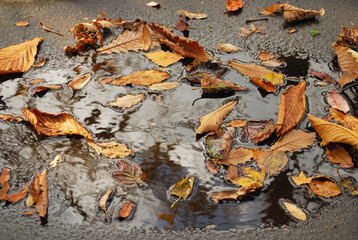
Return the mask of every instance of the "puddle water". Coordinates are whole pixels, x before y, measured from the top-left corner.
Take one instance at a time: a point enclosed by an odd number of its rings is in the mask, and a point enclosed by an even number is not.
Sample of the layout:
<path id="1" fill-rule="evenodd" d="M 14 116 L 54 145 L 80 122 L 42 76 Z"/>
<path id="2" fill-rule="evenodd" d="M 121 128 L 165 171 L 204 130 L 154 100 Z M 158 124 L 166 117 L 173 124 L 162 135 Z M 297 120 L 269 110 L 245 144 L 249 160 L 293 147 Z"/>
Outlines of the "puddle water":
<path id="1" fill-rule="evenodd" d="M 136 227 L 146 228 L 150 227 L 179 229 L 187 226 L 200 227 L 215 225 L 220 229 L 258 227 L 264 224 L 280 225 L 293 221 L 279 205 L 279 199 L 284 198 L 296 203 L 311 214 L 332 200 L 309 196 L 307 189 L 294 187 L 289 180 L 289 176 L 304 170 L 310 175 L 324 174 L 338 180 L 336 169 L 323 158 L 324 151 L 316 144 L 310 149 L 295 153 L 288 153 L 289 161 L 288 166 L 276 176 L 272 176 L 265 185 L 261 193 L 249 200 L 238 203 L 229 202 L 217 205 L 208 199 L 210 192 L 236 187 L 219 176 L 215 176 L 206 169 L 204 139 L 196 140 L 195 130 L 198 126 L 199 118 L 211 112 L 230 100 L 238 98 L 239 102 L 232 113 L 226 118 L 225 123 L 235 119 L 258 120 L 276 120 L 281 93 L 267 94 L 260 90 L 245 77 L 232 69 L 224 75 L 224 79 L 238 84 L 248 89 L 248 92 L 238 92 L 231 96 L 220 98 L 201 98 L 201 90 L 193 90 L 194 86 L 183 78 L 185 74 L 181 62 L 171 66 L 171 78 L 167 81 L 177 81 L 181 84 L 173 90 L 154 92 L 140 86 L 118 86 L 98 83 L 102 78 L 127 75 L 140 70 L 153 69 L 157 66 L 141 55 L 130 53 L 121 55 L 105 56 L 88 56 L 85 62 L 70 69 L 46 70 L 33 70 L 23 76 L 1 82 L 0 103 L 1 113 L 21 116 L 22 107 L 55 113 L 66 112 L 72 115 L 87 128 L 98 142 L 112 140 L 123 142 L 130 146 L 135 153 L 127 159 L 142 167 L 146 175 L 146 188 L 125 188 L 113 178 L 111 173 L 116 169 L 116 161 L 101 157 L 88 146 L 83 138 L 71 136 L 63 137 L 48 137 L 37 134 L 30 124 L 11 124 L 0 120 L 0 167 L 6 166 L 12 169 L 11 187 L 10 194 L 19 190 L 23 184 L 29 184 L 34 176 L 47 167 L 49 162 L 57 155 L 63 153 L 65 158 L 56 169 L 49 171 L 48 176 L 49 199 L 48 208 L 48 221 L 57 216 L 67 223 L 79 223 L 86 222 L 105 225 L 105 215 L 98 207 L 99 198 L 106 190 L 112 188 L 115 192 L 114 198 L 108 209 L 109 216 L 115 215 L 123 202 L 129 200 L 135 203 L 135 212 L 131 219 L 119 221 L 112 217 L 112 224 L 121 229 Z M 325 72 L 337 80 L 338 73 L 332 72 L 327 64 L 289 56 L 285 58 L 287 66 L 280 70 L 288 77 L 292 77 L 280 91 L 302 79 L 307 81 L 306 94 L 309 112 L 318 117 L 328 115 L 327 106 L 322 93 L 329 91 L 335 86 L 314 87 L 315 79 L 309 75 L 309 69 Z M 174 225 L 170 227 L 170 215 L 175 211 L 169 207 L 176 200 L 170 196 L 170 188 L 178 181 L 189 175 L 196 176 L 198 180 L 193 194 L 185 201 L 181 201 L 174 218 Z M 108 102 L 128 93 L 134 94 L 143 93 L 148 95 L 138 106 L 122 111 L 104 106 Z M 49 84 L 62 84 L 64 89 L 47 92 L 42 98 L 29 96 L 29 91 L 33 86 L 27 82 L 35 78 L 42 78 Z M 71 80 L 86 72 L 92 72 L 95 77 L 85 88 L 74 93 L 67 85 Z M 236 59 L 245 62 L 258 63 L 247 52 L 214 56 L 220 61 Z M 350 101 L 354 114 L 357 115 L 357 87 L 342 91 Z M 257 145 L 240 141 L 240 129 L 232 146 L 257 147 Z M 299 123 L 298 128 L 305 129 L 310 125 L 306 119 Z M 357 178 L 357 171 L 352 171 L 348 174 Z M 343 176 L 348 175 L 346 171 L 340 170 Z"/>

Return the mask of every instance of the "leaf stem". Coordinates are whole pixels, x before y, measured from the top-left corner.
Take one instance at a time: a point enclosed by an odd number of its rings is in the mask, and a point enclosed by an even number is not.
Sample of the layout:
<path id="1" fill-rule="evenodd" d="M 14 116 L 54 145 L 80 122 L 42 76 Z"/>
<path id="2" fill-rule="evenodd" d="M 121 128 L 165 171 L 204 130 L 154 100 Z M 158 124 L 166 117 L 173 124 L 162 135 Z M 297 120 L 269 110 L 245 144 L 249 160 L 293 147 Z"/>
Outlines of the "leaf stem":
<path id="1" fill-rule="evenodd" d="M 268 20 L 268 18 L 266 17 L 264 18 L 259 18 L 253 19 L 249 19 L 245 21 L 246 23 L 251 22 L 257 21 Z"/>

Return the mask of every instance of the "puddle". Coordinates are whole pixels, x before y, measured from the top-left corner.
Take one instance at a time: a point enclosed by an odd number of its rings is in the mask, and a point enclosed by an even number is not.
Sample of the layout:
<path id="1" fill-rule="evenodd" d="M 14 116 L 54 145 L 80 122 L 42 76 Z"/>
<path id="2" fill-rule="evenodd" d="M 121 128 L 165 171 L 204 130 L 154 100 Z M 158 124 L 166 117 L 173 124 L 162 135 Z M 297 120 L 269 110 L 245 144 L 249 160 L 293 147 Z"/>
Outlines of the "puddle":
<path id="1" fill-rule="evenodd" d="M 100 195 L 110 188 L 115 191 L 114 199 L 107 211 L 109 215 L 113 216 L 124 201 L 132 200 L 135 204 L 135 212 L 131 219 L 119 221 L 112 217 L 112 223 L 120 229 L 157 227 L 158 229 L 169 228 L 177 229 L 189 226 L 201 228 L 210 225 L 216 225 L 220 229 L 258 227 L 263 224 L 276 225 L 286 224 L 292 220 L 279 205 L 279 199 L 284 198 L 296 203 L 311 214 L 332 200 L 318 197 L 311 197 L 306 189 L 294 187 L 289 180 L 289 176 L 304 170 L 310 175 L 324 174 L 338 180 L 337 171 L 323 157 L 324 151 L 315 144 L 313 148 L 295 153 L 288 153 L 289 161 L 288 166 L 279 174 L 270 178 L 259 195 L 249 200 L 238 203 L 215 204 L 208 199 L 210 192 L 236 187 L 219 177 L 213 175 L 206 169 L 204 139 L 196 140 L 195 130 L 198 126 L 199 118 L 211 112 L 230 100 L 238 98 L 239 102 L 224 123 L 236 119 L 276 121 L 281 92 L 269 95 L 260 90 L 245 77 L 232 69 L 224 75 L 224 79 L 238 84 L 248 89 L 248 92 L 238 92 L 230 96 L 214 98 L 201 98 L 201 90 L 194 90 L 192 84 L 184 80 L 183 66 L 180 62 L 171 66 L 171 78 L 167 81 L 179 81 L 180 86 L 172 90 L 157 92 L 152 92 L 141 86 L 117 86 L 97 83 L 105 77 L 127 75 L 136 71 L 156 68 L 156 66 L 143 56 L 133 53 L 120 55 L 106 56 L 89 56 L 84 63 L 79 64 L 70 69 L 48 70 L 33 70 L 23 76 L 1 82 L 0 105 L 2 113 L 22 116 L 22 107 L 37 108 L 46 112 L 66 112 L 72 115 L 90 131 L 96 141 L 116 140 L 128 144 L 135 152 L 128 159 L 142 167 L 146 175 L 147 188 L 125 188 L 110 175 L 116 168 L 116 161 L 99 156 L 90 148 L 82 137 L 47 137 L 37 134 L 30 124 L 10 124 L 0 120 L 0 165 L 12 168 L 11 188 L 10 193 L 18 191 L 23 184 L 29 184 L 34 176 L 47 167 L 49 162 L 58 154 L 63 153 L 65 157 L 58 167 L 48 173 L 49 200 L 48 207 L 48 222 L 57 217 L 68 223 L 76 224 L 86 222 L 93 224 L 106 224 L 105 214 L 97 207 Z M 288 77 L 292 77 L 280 91 L 302 79 L 307 81 L 306 94 L 309 112 L 318 117 L 327 116 L 327 105 L 322 94 L 326 91 L 330 91 L 335 86 L 317 87 L 313 86 L 316 79 L 309 75 L 309 69 L 326 72 L 334 78 L 338 80 L 338 73 L 332 72 L 326 63 L 318 63 L 289 56 L 285 58 L 287 66 L 280 70 Z M 189 175 L 196 176 L 198 180 L 192 196 L 186 201 L 181 201 L 174 218 L 174 225 L 170 226 L 167 215 L 175 211 L 169 207 L 176 200 L 170 196 L 170 188 L 178 181 Z M 138 106 L 122 111 L 104 106 L 107 102 L 115 100 L 118 95 L 145 93 L 147 97 Z M 28 83 L 33 78 L 43 78 L 48 84 L 61 84 L 64 89 L 47 92 L 42 98 L 29 96 L 28 90 L 33 86 Z M 96 76 L 86 87 L 75 94 L 67 85 L 72 79 L 86 72 L 92 72 Z M 251 58 L 249 52 L 223 55 L 219 54 L 213 57 L 221 61 L 236 59 L 245 62 L 257 63 L 256 59 Z M 357 88 L 349 88 L 343 92 L 349 100 L 354 114 L 357 115 Z M 258 147 L 252 143 L 240 142 L 240 130 L 232 146 Z M 306 129 L 309 124 L 307 118 L 299 123 L 298 128 Z M 348 174 L 358 179 L 357 171 Z M 347 172 L 340 170 L 343 176 Z M 163 101 L 155 101 L 159 97 Z"/>

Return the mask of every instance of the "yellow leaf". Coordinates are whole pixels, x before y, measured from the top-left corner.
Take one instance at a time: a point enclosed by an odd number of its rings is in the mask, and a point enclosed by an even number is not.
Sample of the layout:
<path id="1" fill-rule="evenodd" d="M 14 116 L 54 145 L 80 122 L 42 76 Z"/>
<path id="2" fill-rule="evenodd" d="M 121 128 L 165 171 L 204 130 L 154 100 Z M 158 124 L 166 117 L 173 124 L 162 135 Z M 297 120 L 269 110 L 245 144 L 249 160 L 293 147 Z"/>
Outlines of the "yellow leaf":
<path id="1" fill-rule="evenodd" d="M 172 207 L 181 199 L 187 199 L 190 194 L 191 194 L 195 179 L 195 177 L 194 176 L 190 176 L 190 177 L 183 179 L 175 184 L 171 192 L 171 194 L 180 197 L 172 204 L 171 208 Z"/>
<path id="2" fill-rule="evenodd" d="M 306 221 L 307 219 L 307 217 L 305 213 L 298 207 L 296 205 L 289 202 L 281 199 L 280 201 L 284 206 L 289 213 L 294 217 L 302 221 Z"/>
<path id="3" fill-rule="evenodd" d="M 34 59 L 37 52 L 37 46 L 39 42 L 43 40 L 43 38 L 34 38 L 34 39 L 21 43 L 4 48 L 0 50 L 0 74 L 16 73 L 28 71 L 34 63 Z"/>
<path id="4" fill-rule="evenodd" d="M 313 144 L 317 135 L 313 132 L 314 133 L 307 133 L 301 130 L 292 129 L 291 131 L 287 133 L 278 141 L 272 146 L 271 146 L 270 150 L 272 151 L 276 150 L 277 151 L 297 151 L 301 149 L 309 146 Z"/>
<path id="5" fill-rule="evenodd" d="M 102 155 L 111 159 L 120 158 L 124 158 L 128 156 L 134 152 L 134 150 L 132 150 L 128 149 L 126 144 L 117 143 L 116 141 L 107 142 L 101 143 L 96 143 L 92 140 L 86 138 L 86 140 L 87 144 L 93 148 L 98 154 L 102 154 Z"/>
<path id="6" fill-rule="evenodd" d="M 122 97 L 118 97 L 116 101 L 117 102 L 108 102 L 107 105 L 110 106 L 114 106 L 120 108 L 129 108 L 137 104 L 147 96 L 145 94 L 141 94 L 135 95 L 128 94 Z"/>
<path id="7" fill-rule="evenodd" d="M 178 61 L 184 57 L 179 54 L 174 52 L 165 51 L 161 50 L 159 51 L 158 51 L 150 53 L 144 53 L 145 56 L 158 65 L 165 67 L 166 67 Z"/>
<path id="8" fill-rule="evenodd" d="M 296 185 L 299 186 L 303 184 L 307 184 L 311 182 L 313 178 L 311 177 L 307 177 L 304 173 L 302 170 L 298 176 L 291 176 L 291 178 Z"/>
<path id="9" fill-rule="evenodd" d="M 61 154 L 57 155 L 49 164 L 50 169 L 51 168 L 55 168 L 57 165 L 62 159 L 63 154 Z"/>
<path id="10" fill-rule="evenodd" d="M 164 72 L 160 72 L 155 70 L 144 70 L 146 71 L 141 71 L 131 74 L 130 75 L 118 78 L 110 82 L 111 84 L 118 85 L 136 84 L 137 85 L 146 86 L 161 82 L 170 77 L 169 73 Z"/>

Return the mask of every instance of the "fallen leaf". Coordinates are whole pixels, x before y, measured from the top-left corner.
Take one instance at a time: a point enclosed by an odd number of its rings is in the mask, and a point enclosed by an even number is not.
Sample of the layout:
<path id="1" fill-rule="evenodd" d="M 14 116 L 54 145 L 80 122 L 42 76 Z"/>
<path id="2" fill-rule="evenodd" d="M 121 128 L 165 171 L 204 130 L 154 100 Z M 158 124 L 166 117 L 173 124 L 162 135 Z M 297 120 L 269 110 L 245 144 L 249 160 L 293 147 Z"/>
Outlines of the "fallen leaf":
<path id="1" fill-rule="evenodd" d="M 286 155 L 285 152 L 281 151 L 276 151 L 264 150 L 257 154 L 257 155 L 255 159 L 259 167 L 265 171 L 265 173 L 272 175 L 277 173 L 287 165 L 288 160 Z"/>
<path id="2" fill-rule="evenodd" d="M 172 64 L 177 62 L 182 59 L 184 57 L 174 52 L 172 52 L 160 50 L 161 51 L 158 51 L 150 53 L 144 53 L 145 56 L 158 65 L 164 67 L 166 67 Z"/>
<path id="3" fill-rule="evenodd" d="M 348 28 L 343 27 L 341 32 L 337 40 L 334 44 L 337 45 L 342 44 L 342 45 L 347 47 L 354 46 L 358 41 L 358 25 L 356 25 L 356 26 Z"/>
<path id="4" fill-rule="evenodd" d="M 251 23 L 250 25 L 250 29 L 252 30 L 249 30 L 245 28 L 241 27 L 240 30 L 242 32 L 238 32 L 239 35 L 245 38 L 246 38 L 251 35 L 251 34 L 256 33 L 266 34 L 268 32 L 264 31 L 268 26 L 261 26 L 257 28 Z"/>
<path id="5" fill-rule="evenodd" d="M 19 123 L 23 121 L 24 119 L 20 117 L 14 117 L 10 115 L 0 114 L 0 118 L 4 120 L 4 121 L 8 121 L 11 122 L 16 121 L 16 123 Z"/>
<path id="6" fill-rule="evenodd" d="M 29 25 L 29 21 L 22 21 L 20 22 L 15 22 L 14 25 L 19 26 L 23 26 L 21 27 L 28 26 Z"/>
<path id="7" fill-rule="evenodd" d="M 328 85 L 331 84 L 325 81 L 315 81 L 314 84 L 315 88 L 316 87 L 322 86 L 323 87 Z"/>
<path id="8" fill-rule="evenodd" d="M 302 221 L 306 221 L 307 219 L 307 217 L 305 213 L 298 207 L 296 205 L 289 202 L 285 200 L 281 199 L 280 198 L 280 202 L 289 213 L 295 218 Z"/>
<path id="9" fill-rule="evenodd" d="M 351 82 L 358 78 L 358 53 L 355 51 L 347 47 L 343 47 L 342 45 L 336 45 L 332 47 L 335 49 L 338 59 L 342 73 L 342 74 L 338 81 L 341 88 L 343 88 L 346 84 Z"/>
<path id="10" fill-rule="evenodd" d="M 140 167 L 133 164 L 130 164 L 124 161 L 120 160 L 117 163 L 118 167 L 119 168 L 112 173 L 113 177 L 123 185 L 127 187 L 132 187 L 137 185 L 138 184 L 140 186 L 144 186 L 144 184 L 142 181 L 145 177 L 145 175 Z"/>
<path id="11" fill-rule="evenodd" d="M 43 22 L 40 22 L 40 24 L 45 31 L 50 32 L 56 34 L 60 36 L 63 36 L 63 34 L 57 32 L 48 27 L 45 26 Z"/>
<path id="12" fill-rule="evenodd" d="M 10 188 L 10 183 L 9 183 L 11 171 L 10 168 L 6 168 L 6 167 L 2 169 L 0 177 L 0 182 L 1 186 L 0 193 L 0 200 L 4 200 L 6 197 L 7 193 Z"/>
<path id="13" fill-rule="evenodd" d="M 203 63 L 199 60 L 194 60 L 192 64 L 186 67 L 187 73 L 187 78 L 190 82 L 197 83 L 201 83 L 202 73 L 206 73 L 214 76 L 219 79 L 222 75 L 228 71 L 228 68 L 226 67 L 221 66 L 220 64 L 216 63 L 210 61 Z"/>
<path id="14" fill-rule="evenodd" d="M 352 130 L 357 133 L 358 133 L 358 119 L 351 115 L 347 113 L 347 114 L 342 113 L 341 111 L 337 110 L 334 108 L 329 108 L 331 115 L 335 121 L 339 122 L 339 124 Z"/>
<path id="15" fill-rule="evenodd" d="M 23 109 L 23 113 L 30 123 L 34 126 L 38 133 L 48 136 L 68 135 L 71 134 L 81 135 L 87 138 L 92 139 L 92 137 L 86 129 L 80 124 L 70 115 L 66 113 L 62 113 L 58 114 L 48 113 L 40 111 L 41 110 L 34 109 L 30 111 L 24 107 Z"/>
<path id="16" fill-rule="evenodd" d="M 357 180 L 356 182 L 355 178 L 349 176 L 343 179 L 343 177 L 339 183 L 339 184 L 344 187 L 345 191 L 349 193 L 352 196 L 358 196 L 358 191 Z"/>
<path id="17" fill-rule="evenodd" d="M 332 107 L 345 113 L 347 113 L 350 109 L 350 108 L 346 99 L 345 99 L 334 89 L 332 89 L 332 92 L 327 92 L 325 96 L 327 101 Z"/>
<path id="18" fill-rule="evenodd" d="M 274 68 L 277 67 L 282 66 L 285 62 L 285 60 L 281 59 L 271 59 L 273 60 L 263 61 L 262 60 L 261 65 Z"/>
<path id="19" fill-rule="evenodd" d="M 316 176 L 309 184 L 310 187 L 312 191 L 316 194 L 320 196 L 327 197 L 332 197 L 341 194 L 341 192 L 340 190 L 334 182 L 333 180 L 326 176 L 325 176 L 319 175 L 321 176 Z"/>
<path id="20" fill-rule="evenodd" d="M 34 211 L 27 211 L 22 214 L 26 216 L 29 215 L 33 215 L 37 213 Z"/>
<path id="21" fill-rule="evenodd" d="M 227 44 L 223 44 L 219 43 L 217 45 L 217 49 L 221 51 L 222 52 L 235 52 L 240 51 L 240 49 L 233 45 L 228 43 Z"/>
<path id="22" fill-rule="evenodd" d="M 176 28 L 180 31 L 186 31 L 188 29 L 189 25 L 186 20 L 186 18 L 181 15 L 180 14 L 179 19 L 176 23 Z"/>
<path id="23" fill-rule="evenodd" d="M 232 82 L 227 81 L 216 78 L 208 74 L 204 73 L 202 73 L 201 86 L 202 92 L 205 93 L 209 93 L 225 91 L 242 91 L 247 90 L 242 87 Z"/>
<path id="24" fill-rule="evenodd" d="M 35 87 L 31 93 L 32 96 L 36 96 L 35 95 L 44 91 L 52 90 L 56 90 L 62 88 L 62 85 L 43 85 L 41 86 L 37 86 L 36 89 Z"/>
<path id="25" fill-rule="evenodd" d="M 237 62 L 233 61 L 232 60 L 229 64 L 229 65 L 237 70 L 241 73 L 250 77 L 256 78 L 260 78 L 270 82 L 274 85 L 283 85 L 283 75 L 274 72 L 269 70 L 264 67 L 256 65 L 250 64 L 241 64 Z"/>
<path id="26" fill-rule="evenodd" d="M 147 6 L 154 7 L 160 7 L 160 4 L 156 2 L 152 1 L 152 2 L 147 3 Z"/>
<path id="27" fill-rule="evenodd" d="M 296 126 L 300 121 L 302 117 L 306 110 L 305 99 L 305 89 L 306 83 L 307 82 L 303 81 L 295 86 L 288 88 L 282 95 L 281 93 L 281 98 L 278 113 L 276 124 L 277 124 L 277 128 L 276 135 L 279 136 L 287 132 Z"/>
<path id="28" fill-rule="evenodd" d="M 134 203 L 131 201 L 129 201 L 125 203 L 120 210 L 118 216 L 119 219 L 124 219 L 129 217 L 133 211 L 133 207 Z"/>
<path id="29" fill-rule="evenodd" d="M 226 117 L 232 110 L 237 103 L 237 100 L 232 100 L 234 101 L 231 101 L 219 108 L 209 114 L 204 116 L 200 118 L 200 124 L 199 128 L 195 131 L 197 134 L 201 134 L 212 131 L 216 130 L 217 128 L 223 121 Z"/>
<path id="30" fill-rule="evenodd" d="M 303 184 L 309 184 L 313 179 L 313 177 L 307 177 L 303 171 L 301 170 L 300 174 L 297 176 L 291 176 L 291 178 L 296 185 L 299 186 Z"/>
<path id="31" fill-rule="evenodd" d="M 215 163 L 211 160 L 209 159 L 206 163 L 206 165 L 208 169 L 211 173 L 215 175 L 216 174 L 218 173 L 220 169 L 220 165 L 219 165 Z"/>
<path id="32" fill-rule="evenodd" d="M 308 133 L 304 131 L 296 129 L 292 129 L 291 131 L 287 133 L 272 146 L 271 146 L 270 150 L 273 151 L 298 151 L 304 148 L 311 146 L 315 141 L 316 137 L 316 133 L 312 132 L 313 133 Z"/>
<path id="33" fill-rule="evenodd" d="M 331 78 L 327 73 L 321 73 L 311 70 L 310 71 L 311 75 L 317 77 L 326 81 L 329 83 L 336 84 L 336 81 Z"/>
<path id="34" fill-rule="evenodd" d="M 174 186 L 171 192 L 171 194 L 176 196 L 179 197 L 171 206 L 171 208 L 181 199 L 187 200 L 186 199 L 188 198 L 192 191 L 195 179 L 195 177 L 194 176 L 190 176 L 177 182 Z"/>
<path id="35" fill-rule="evenodd" d="M 161 82 L 170 77 L 169 73 L 164 72 L 160 72 L 155 70 L 143 70 L 145 71 L 141 71 L 122 77 L 118 78 L 110 82 L 111 84 L 118 85 L 125 85 L 132 84 L 144 86 L 152 85 L 152 84 Z"/>
<path id="36" fill-rule="evenodd" d="M 227 0 L 226 2 L 227 12 L 225 13 L 229 14 L 229 12 L 237 11 L 238 10 L 242 8 L 244 4 L 243 5 L 242 0 Z"/>
<path id="37" fill-rule="evenodd" d="M 61 154 L 57 155 L 49 164 L 49 167 L 53 169 L 53 167 L 54 169 L 57 165 L 62 159 L 63 154 Z"/>
<path id="38" fill-rule="evenodd" d="M 105 157 L 112 159 L 120 158 L 124 158 L 128 156 L 134 152 L 134 150 L 128 148 L 126 144 L 119 143 L 115 141 L 100 143 L 96 143 L 92 140 L 86 138 L 86 141 L 89 146 L 91 146 L 100 156 L 101 154 Z"/>
<path id="39" fill-rule="evenodd" d="M 358 133 L 355 132 L 349 129 L 339 125 L 322 120 L 309 114 L 307 114 L 308 119 L 310 120 L 311 124 L 314 128 L 322 140 L 321 142 L 321 146 L 324 146 L 331 142 L 338 142 L 348 144 L 354 146 L 358 145 Z"/>
<path id="40" fill-rule="evenodd" d="M 237 190 L 231 190 L 219 192 L 215 192 L 210 195 L 210 199 L 216 203 L 219 203 L 220 200 L 236 200 L 240 199 L 250 193 L 254 191 L 254 189 L 246 190 L 246 189 L 242 187 Z"/>
<path id="41" fill-rule="evenodd" d="M 268 92 L 272 92 L 274 93 L 276 92 L 276 88 L 271 82 L 259 79 L 260 78 L 254 78 L 250 77 L 250 80 L 258 86 L 262 88 L 263 89 Z"/>
<path id="42" fill-rule="evenodd" d="M 153 91 L 168 90 L 173 89 L 179 86 L 179 83 L 177 82 L 161 82 L 163 83 L 158 83 L 148 86 L 148 89 Z"/>
<path id="43" fill-rule="evenodd" d="M 87 73 L 77 78 L 72 81 L 71 82 L 68 86 L 72 88 L 74 90 L 79 90 L 86 86 L 89 82 L 91 79 L 91 73 Z"/>
<path id="44" fill-rule="evenodd" d="M 34 38 L 34 39 L 21 43 L 4 48 L 0 50 L 0 74 L 4 74 L 24 72 L 28 71 L 34 63 L 34 59 L 37 52 L 37 46 L 39 42 L 43 40 L 43 38 Z"/>
<path id="45" fill-rule="evenodd" d="M 226 171 L 226 179 L 230 180 L 231 181 L 236 179 L 239 178 L 238 170 L 238 166 L 233 165 L 229 165 L 229 166 Z"/>
<path id="46" fill-rule="evenodd" d="M 262 141 L 270 137 L 272 133 L 276 130 L 277 126 L 272 122 L 268 120 L 263 120 L 265 121 L 248 121 L 246 125 L 242 128 L 242 137 L 245 141 L 249 141 L 255 143 L 261 142 Z"/>
<path id="47" fill-rule="evenodd" d="M 311 35 L 314 37 L 318 35 L 320 35 L 320 31 L 316 30 L 317 29 L 313 29 L 311 30 L 310 31 Z"/>
<path id="48" fill-rule="evenodd" d="M 6 198 L 7 194 L 7 193 L 10 188 L 11 187 L 9 182 L 7 181 L 8 182 L 1 183 L 0 196 L 0 200 L 4 200 Z"/>
<path id="49" fill-rule="evenodd" d="M 140 94 L 134 95 L 128 94 L 126 95 L 121 97 L 117 97 L 117 98 L 116 102 L 109 102 L 108 101 L 107 106 L 114 106 L 120 108 L 129 108 L 137 104 L 145 98 L 146 98 L 146 95 L 144 94 Z"/>
<path id="50" fill-rule="evenodd" d="M 207 148 L 207 152 L 211 157 L 212 158 L 217 160 L 222 159 L 224 159 L 229 152 L 232 144 L 235 133 L 235 128 L 231 127 L 224 128 L 226 129 L 218 128 L 212 135 L 208 135 L 205 139 L 206 146 Z"/>
<path id="51" fill-rule="evenodd" d="M 260 14 L 267 15 L 271 15 L 273 14 L 284 6 L 284 4 L 276 4 L 271 6 L 270 6 L 266 8 L 262 11 L 261 10 Z"/>
<path id="52" fill-rule="evenodd" d="M 189 17 L 191 19 L 203 19 L 207 18 L 208 15 L 203 13 L 197 12 L 192 12 L 185 10 L 178 10 L 177 13 L 184 15 L 187 17 Z"/>
<path id="53" fill-rule="evenodd" d="M 151 35 L 147 26 L 145 25 L 147 24 L 142 24 L 142 31 L 141 42 L 140 42 L 142 46 L 144 51 L 146 51 L 151 48 L 152 44 L 152 42 Z"/>
<path id="54" fill-rule="evenodd" d="M 242 147 L 238 147 L 240 148 L 232 149 L 224 159 L 218 161 L 217 163 L 225 165 L 236 165 L 245 163 L 249 161 L 251 161 L 251 159 L 254 155 L 251 149 L 247 149 Z"/>
<path id="55" fill-rule="evenodd" d="M 29 207 L 33 205 L 35 205 L 40 217 L 45 217 L 47 213 L 47 170 L 45 169 L 44 171 L 34 177 L 30 185 L 30 193 L 26 201 L 26 206 Z"/>
<path id="56" fill-rule="evenodd" d="M 34 79 L 29 82 L 31 84 L 35 84 L 46 81 L 42 79 Z"/>
<path id="57" fill-rule="evenodd" d="M 110 190 L 107 190 L 105 194 L 104 194 L 100 200 L 99 207 L 100 205 L 100 207 L 105 213 L 107 221 L 110 222 L 107 211 L 107 205 L 108 199 L 110 196 L 112 192 L 112 189 L 108 189 Z"/>
<path id="58" fill-rule="evenodd" d="M 310 10 L 306 10 L 299 8 L 293 6 L 288 4 L 284 4 L 283 6 L 284 16 L 287 22 L 290 22 L 299 20 L 308 19 L 319 15 L 324 17 L 325 11 L 322 7 L 319 11 Z"/>
<path id="59" fill-rule="evenodd" d="M 326 150 L 326 157 L 329 162 L 334 163 L 340 164 L 341 167 L 346 168 L 352 168 L 354 165 L 352 161 L 352 159 L 347 151 L 341 146 L 335 143 L 331 143 L 327 145 Z"/>
<path id="60" fill-rule="evenodd" d="M 13 194 L 6 197 L 5 200 L 13 203 L 18 201 L 26 197 L 29 190 L 29 188 L 25 185 L 23 185 L 23 190 L 19 192 Z"/>
<path id="61" fill-rule="evenodd" d="M 33 67 L 37 67 L 35 68 L 43 66 L 48 59 L 49 58 L 44 58 L 42 55 L 41 59 L 36 62 L 33 66 Z"/>
<path id="62" fill-rule="evenodd" d="M 292 34 L 298 31 L 296 30 L 298 29 L 292 29 L 288 31 L 287 34 Z"/>
<path id="63" fill-rule="evenodd" d="M 111 82 L 114 78 L 105 78 L 100 81 L 98 82 L 102 84 Z"/>
<path id="64" fill-rule="evenodd" d="M 229 127 L 237 127 L 239 128 L 245 126 L 247 122 L 246 120 L 241 120 L 235 119 L 229 123 L 228 123 L 224 126 Z"/>
<path id="65" fill-rule="evenodd" d="M 262 61 L 266 61 L 271 60 L 279 56 L 273 54 L 269 54 L 265 49 L 264 51 L 258 54 L 259 59 Z"/>

